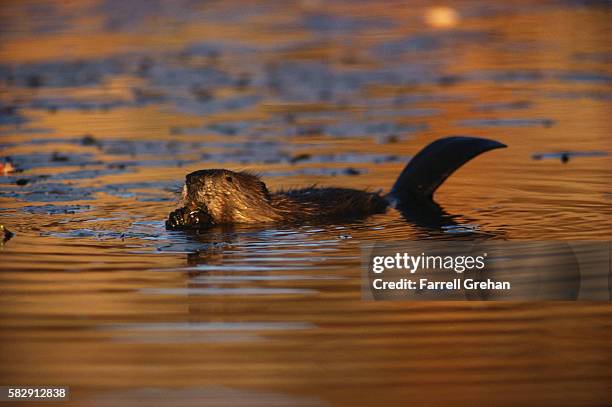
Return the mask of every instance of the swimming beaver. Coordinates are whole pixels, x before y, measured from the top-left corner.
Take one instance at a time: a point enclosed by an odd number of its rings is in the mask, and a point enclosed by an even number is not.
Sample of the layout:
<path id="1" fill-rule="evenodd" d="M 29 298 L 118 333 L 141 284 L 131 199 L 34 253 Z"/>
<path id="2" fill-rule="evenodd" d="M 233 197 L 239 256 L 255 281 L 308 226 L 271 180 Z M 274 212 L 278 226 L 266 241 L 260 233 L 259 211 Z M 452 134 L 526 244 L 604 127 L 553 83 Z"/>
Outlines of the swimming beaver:
<path id="1" fill-rule="evenodd" d="M 316 220 L 355 219 L 383 212 L 390 206 L 398 208 L 432 204 L 434 191 L 458 168 L 481 153 L 494 149 L 507 147 L 503 144 L 492 140 L 470 137 L 449 137 L 434 141 L 422 150 L 408 163 L 387 195 L 359 190 L 332 187 L 293 189 L 271 193 L 259 177 L 248 172 L 235 172 L 223 169 L 211 169 L 195 171 L 187 175 L 180 202 L 180 208 L 170 213 L 165 227 L 170 230 L 203 229 L 217 225 L 243 223 L 299 222 Z"/>

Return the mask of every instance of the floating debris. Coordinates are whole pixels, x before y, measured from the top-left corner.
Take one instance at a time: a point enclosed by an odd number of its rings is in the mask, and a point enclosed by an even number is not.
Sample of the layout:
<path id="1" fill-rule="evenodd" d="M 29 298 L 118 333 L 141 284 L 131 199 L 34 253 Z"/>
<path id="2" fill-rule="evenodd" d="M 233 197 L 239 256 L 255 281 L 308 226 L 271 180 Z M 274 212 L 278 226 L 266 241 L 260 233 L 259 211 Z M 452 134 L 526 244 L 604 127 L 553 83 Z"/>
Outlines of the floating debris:
<path id="1" fill-rule="evenodd" d="M 570 159 L 577 157 L 598 157 L 607 156 L 609 153 L 602 151 L 562 151 L 560 152 L 536 153 L 532 154 L 532 159 L 536 160 L 540 160 L 551 159 L 559 160 L 563 163 L 566 163 L 570 161 Z"/>
<path id="2" fill-rule="evenodd" d="M 300 153 L 302 154 L 298 154 L 290 158 L 289 161 L 292 164 L 294 164 L 300 161 L 302 161 L 309 160 L 312 156 L 311 154 L 305 153 Z"/>
<path id="3" fill-rule="evenodd" d="M 352 167 L 349 167 L 345 169 L 344 172 L 346 175 L 352 175 L 350 176 L 360 175 L 361 173 L 361 171 Z"/>
<path id="4" fill-rule="evenodd" d="M 100 142 L 93 136 L 89 134 L 85 135 L 80 139 L 80 143 L 84 146 L 96 146 L 100 144 Z"/>
<path id="5" fill-rule="evenodd" d="M 392 134 L 384 136 L 383 136 L 379 138 L 379 143 L 382 144 L 394 144 L 398 143 L 401 139 L 401 137 L 396 134 Z"/>
<path id="6" fill-rule="evenodd" d="M 548 128 L 554 126 L 555 121 L 551 119 L 469 119 L 467 120 L 461 120 L 457 123 L 461 126 L 470 127 L 523 127 L 540 126 Z"/>

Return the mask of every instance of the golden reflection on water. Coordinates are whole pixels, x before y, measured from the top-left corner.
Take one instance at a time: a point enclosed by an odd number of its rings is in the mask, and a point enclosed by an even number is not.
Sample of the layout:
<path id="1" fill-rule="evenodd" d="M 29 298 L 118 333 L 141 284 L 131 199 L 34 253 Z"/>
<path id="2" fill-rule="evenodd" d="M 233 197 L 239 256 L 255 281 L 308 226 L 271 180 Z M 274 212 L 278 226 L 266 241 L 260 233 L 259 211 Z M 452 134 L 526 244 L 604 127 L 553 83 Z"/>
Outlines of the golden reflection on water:
<path id="1" fill-rule="evenodd" d="M 313 184 L 388 190 L 409 157 L 430 141 L 443 136 L 462 134 L 498 139 L 510 147 L 479 157 L 448 180 L 437 194 L 437 201 L 462 224 L 477 225 L 477 238 L 524 240 L 607 240 L 612 232 L 610 135 L 611 129 L 610 9 L 554 1 L 547 4 L 458 2 L 451 5 L 458 15 L 454 28 L 428 27 L 425 13 L 444 4 L 304 1 L 293 4 L 234 2 L 182 4 L 134 2 L 130 14 L 117 2 L 10 2 L 0 4 L 0 107 L 17 105 L 17 115 L 3 110 L 0 123 L 0 156 L 15 156 L 27 171 L 0 180 L 0 222 L 17 234 L 0 248 L 0 376 L 3 384 L 72 386 L 72 405 L 357 405 L 386 404 L 604 405 L 608 402 L 611 365 L 610 306 L 607 302 L 469 303 L 366 302 L 361 300 L 360 246 L 376 240 L 451 239 L 459 236 L 410 224 L 393 211 L 351 224 L 239 229 L 233 232 L 217 231 L 197 239 L 163 229 L 163 219 L 174 206 L 175 190 L 185 173 L 208 166 L 260 171 L 270 189 Z M 576 152 L 566 164 L 557 158 L 534 160 L 534 153 Z M 35 180 L 21 188 L 14 184 L 21 177 Z M 64 59 L 81 61 L 75 65 L 52 65 Z M 234 124 L 237 131 L 217 130 Z"/>

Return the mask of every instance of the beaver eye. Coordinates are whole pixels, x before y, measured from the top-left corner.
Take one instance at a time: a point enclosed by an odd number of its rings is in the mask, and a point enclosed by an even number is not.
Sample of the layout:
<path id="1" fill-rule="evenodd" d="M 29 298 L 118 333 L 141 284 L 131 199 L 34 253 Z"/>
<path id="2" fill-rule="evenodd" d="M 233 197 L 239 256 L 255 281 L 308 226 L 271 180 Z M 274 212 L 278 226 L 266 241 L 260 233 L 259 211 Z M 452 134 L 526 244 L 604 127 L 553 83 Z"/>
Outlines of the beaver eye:
<path id="1" fill-rule="evenodd" d="M 233 180 L 231 176 L 227 176 L 226 179 L 228 182 L 233 182 Z"/>

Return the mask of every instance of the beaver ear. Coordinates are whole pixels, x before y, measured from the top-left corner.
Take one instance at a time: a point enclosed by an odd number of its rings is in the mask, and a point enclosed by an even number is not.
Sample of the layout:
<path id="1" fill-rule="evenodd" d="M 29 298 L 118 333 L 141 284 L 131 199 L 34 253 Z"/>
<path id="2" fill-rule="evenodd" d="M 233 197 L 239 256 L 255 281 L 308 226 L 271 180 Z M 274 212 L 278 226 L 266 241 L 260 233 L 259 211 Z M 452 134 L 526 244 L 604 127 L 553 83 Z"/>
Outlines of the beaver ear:
<path id="1" fill-rule="evenodd" d="M 271 196 L 269 191 L 266 185 L 263 181 L 259 181 L 258 180 L 260 189 L 263 194 L 268 201 L 271 200 Z"/>

